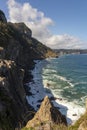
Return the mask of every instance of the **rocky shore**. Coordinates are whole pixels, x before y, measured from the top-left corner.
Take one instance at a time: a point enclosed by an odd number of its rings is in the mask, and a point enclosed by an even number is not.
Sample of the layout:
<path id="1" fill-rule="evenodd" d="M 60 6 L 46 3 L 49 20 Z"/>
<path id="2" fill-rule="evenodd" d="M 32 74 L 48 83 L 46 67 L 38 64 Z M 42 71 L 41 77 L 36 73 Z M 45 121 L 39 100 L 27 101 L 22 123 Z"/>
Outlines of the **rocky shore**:
<path id="1" fill-rule="evenodd" d="M 41 59 L 52 56 L 56 56 L 56 53 L 52 51 L 52 50 L 41 43 L 37 40 L 33 38 L 32 37 L 32 31 L 23 23 L 8 23 L 4 14 L 0 9 L 0 129 L 3 130 L 14 130 L 15 128 L 19 128 L 24 126 L 27 122 L 27 121 L 33 117 L 35 111 L 34 110 L 29 104 L 26 99 L 26 95 L 29 94 L 27 95 L 31 94 L 27 91 L 25 83 L 30 81 L 32 78 L 32 76 L 29 70 L 33 69 L 35 64 L 34 60 Z M 32 113 L 30 112 L 33 111 Z"/>
<path id="2" fill-rule="evenodd" d="M 41 105 L 39 110 L 37 112 L 32 120 L 28 121 L 27 126 L 26 124 L 26 128 L 34 128 L 36 130 L 38 129 L 43 130 L 41 129 L 45 130 L 46 129 L 51 130 L 54 125 L 57 124 L 63 124 L 67 126 L 67 122 L 65 116 L 62 115 L 57 108 L 55 108 L 48 97 L 49 96 L 46 96 L 43 101 Z"/>
<path id="3" fill-rule="evenodd" d="M 28 96 L 32 94 L 32 93 L 29 88 L 26 87 L 26 83 L 30 82 L 32 79 L 31 70 L 34 68 L 35 64 L 34 60 L 40 60 L 51 57 L 56 57 L 57 55 L 54 51 L 44 45 L 40 42 L 34 38 L 32 36 L 32 31 L 23 23 L 8 23 L 3 11 L 0 10 L 0 130 L 21 130 L 23 127 L 23 130 L 66 130 L 68 129 L 67 124 L 66 118 L 60 113 L 58 109 L 54 107 L 49 98 L 46 96 L 43 101 L 37 113 L 35 111 L 33 107 L 27 101 L 26 97 L 28 94 Z M 87 118 L 85 115 L 87 115 L 86 113 L 77 125 L 79 129 L 80 130 L 87 130 L 85 129 L 81 129 L 84 127 L 84 123 Z M 77 130 L 77 127 L 73 126 L 74 127 L 68 128 L 71 130 Z M 81 124 L 82 121 L 82 126 Z"/>
<path id="4" fill-rule="evenodd" d="M 6 126 L 8 130 L 9 126 L 14 128 L 15 127 L 19 127 L 19 124 L 20 122 L 22 126 L 22 121 L 24 118 L 25 114 L 28 110 L 26 99 L 26 94 L 24 89 L 23 84 L 24 71 L 22 69 L 18 69 L 18 68 L 15 63 L 14 61 L 8 60 L 4 60 L 0 59 L 0 125 L 4 130 Z"/>

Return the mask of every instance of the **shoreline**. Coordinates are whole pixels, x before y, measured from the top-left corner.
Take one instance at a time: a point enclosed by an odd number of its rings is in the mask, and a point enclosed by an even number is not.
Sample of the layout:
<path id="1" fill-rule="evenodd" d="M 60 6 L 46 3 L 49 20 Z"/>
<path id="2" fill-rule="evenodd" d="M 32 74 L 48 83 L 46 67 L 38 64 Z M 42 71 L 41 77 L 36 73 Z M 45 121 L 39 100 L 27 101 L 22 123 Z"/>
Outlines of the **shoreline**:
<path id="1" fill-rule="evenodd" d="M 82 113 L 83 115 L 85 111 L 85 108 L 82 108 L 82 107 L 75 104 L 72 103 L 74 102 L 68 102 L 64 99 L 61 97 L 56 97 L 56 96 L 52 94 L 51 89 L 50 91 L 49 87 L 45 87 L 43 83 L 43 80 L 41 75 L 42 73 L 42 69 L 45 64 L 45 62 L 44 61 L 48 62 L 45 60 L 38 60 L 34 62 L 37 64 L 35 64 L 35 68 L 32 70 L 31 71 L 33 78 L 34 79 L 30 82 L 26 84 L 30 89 L 30 92 L 33 94 L 30 96 L 26 96 L 26 98 L 28 102 L 36 111 L 38 110 L 43 99 L 47 94 L 53 103 L 54 105 L 54 106 L 58 108 L 60 112 L 66 116 L 67 121 L 68 125 L 74 124 L 80 117 Z"/>

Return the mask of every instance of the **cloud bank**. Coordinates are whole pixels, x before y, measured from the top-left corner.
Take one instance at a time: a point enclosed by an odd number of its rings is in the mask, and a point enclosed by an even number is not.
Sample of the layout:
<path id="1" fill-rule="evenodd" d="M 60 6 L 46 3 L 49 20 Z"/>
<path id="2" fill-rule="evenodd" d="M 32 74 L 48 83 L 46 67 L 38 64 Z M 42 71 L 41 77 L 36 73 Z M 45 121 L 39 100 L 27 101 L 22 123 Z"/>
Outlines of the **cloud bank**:
<path id="1" fill-rule="evenodd" d="M 54 24 L 53 20 L 47 17 L 45 17 L 44 13 L 40 11 L 39 11 L 35 8 L 33 8 L 30 4 L 25 2 L 25 3 L 22 4 L 14 0 L 8 0 L 7 5 L 8 3 L 9 15 L 9 21 L 14 22 L 24 22 L 32 31 L 33 37 L 35 37 L 36 38 L 49 47 L 56 49 L 62 49 L 60 48 L 69 49 L 73 49 L 82 48 L 83 42 L 79 39 L 73 36 L 67 34 L 59 35 L 52 35 L 51 31 L 48 28 L 48 27 L 53 25 Z"/>

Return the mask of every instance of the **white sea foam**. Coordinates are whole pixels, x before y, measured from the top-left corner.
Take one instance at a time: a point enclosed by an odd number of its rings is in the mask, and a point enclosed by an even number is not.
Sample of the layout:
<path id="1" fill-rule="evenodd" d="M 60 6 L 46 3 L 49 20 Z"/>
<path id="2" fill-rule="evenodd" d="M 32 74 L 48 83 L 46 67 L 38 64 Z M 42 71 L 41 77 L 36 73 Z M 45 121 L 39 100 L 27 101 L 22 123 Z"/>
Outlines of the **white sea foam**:
<path id="1" fill-rule="evenodd" d="M 52 77 L 60 80 L 63 81 L 67 82 L 69 85 L 69 87 L 74 87 L 74 84 L 69 81 L 71 80 L 65 79 L 67 78 L 56 74 L 53 74 Z M 49 72 L 50 70 L 49 69 L 45 69 Z M 57 72 L 55 71 L 53 69 L 53 72 Z M 50 76 L 51 75 L 47 76 L 50 77 Z M 52 71 L 52 69 L 51 71 L 50 74 Z M 45 73 L 46 75 L 46 72 Z"/>
<path id="2" fill-rule="evenodd" d="M 83 97 L 81 97 L 81 100 L 84 102 L 87 97 L 87 95 Z"/>
<path id="3" fill-rule="evenodd" d="M 63 81 L 65 81 L 72 87 L 74 87 L 74 83 L 73 85 L 69 80 L 65 79 L 67 78 L 62 76 L 56 75 L 56 77 Z"/>
<path id="4" fill-rule="evenodd" d="M 85 84 L 87 84 L 87 82 L 77 82 L 79 83 L 75 83 L 74 85 Z"/>
<path id="5" fill-rule="evenodd" d="M 56 70 L 50 69 L 44 69 L 44 74 L 47 73 L 52 73 L 50 72 L 55 73 L 56 73 Z"/>
<path id="6" fill-rule="evenodd" d="M 50 97 L 54 96 L 53 95 L 52 91 L 48 93 L 47 91 L 48 89 L 46 85 L 47 85 L 47 80 L 45 80 L 45 86 L 42 78 L 42 69 L 45 63 L 43 62 L 45 61 L 36 61 L 36 64 L 34 70 L 32 71 L 33 79 L 35 81 L 28 83 L 30 84 L 26 84 L 31 88 L 30 92 L 31 90 L 32 94 L 33 95 L 29 96 L 26 97 L 28 102 L 36 109 L 34 110 L 38 110 L 38 105 L 40 105 L 39 99 L 40 100 L 42 100 L 47 94 Z M 84 108 L 77 104 L 79 103 L 75 102 L 77 101 L 69 102 L 65 99 L 64 100 L 62 96 L 61 98 L 61 94 L 60 96 L 58 95 L 56 96 L 58 97 L 57 100 L 53 101 L 54 106 L 59 108 L 59 109 L 62 113 L 63 114 L 67 117 L 67 120 L 68 124 L 74 123 L 81 115 L 82 114 L 85 112 L 85 108 Z M 57 76 L 61 79 L 65 81 L 68 80 L 64 77 Z M 71 85 L 69 81 L 69 83 L 72 87 L 72 83 Z M 52 86 L 52 83 L 51 84 Z"/>

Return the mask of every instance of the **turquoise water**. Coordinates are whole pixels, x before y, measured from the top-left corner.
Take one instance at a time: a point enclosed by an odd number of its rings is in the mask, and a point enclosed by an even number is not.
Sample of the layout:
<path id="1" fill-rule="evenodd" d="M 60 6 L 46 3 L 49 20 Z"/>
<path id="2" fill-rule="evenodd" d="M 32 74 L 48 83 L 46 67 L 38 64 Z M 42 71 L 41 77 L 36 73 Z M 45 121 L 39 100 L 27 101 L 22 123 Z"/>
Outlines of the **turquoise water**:
<path id="1" fill-rule="evenodd" d="M 63 97 L 61 98 L 65 99 L 70 102 L 75 102 L 80 105 L 83 106 L 85 102 L 85 100 L 87 96 L 87 55 L 83 55 L 83 54 L 81 55 L 65 55 L 58 58 L 53 59 L 49 59 L 46 61 L 42 71 L 42 75 L 43 83 L 45 87 L 49 87 L 49 88 L 52 92 L 52 93 L 58 97 Z"/>

